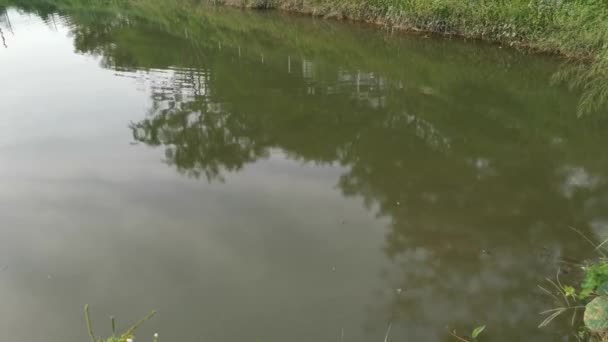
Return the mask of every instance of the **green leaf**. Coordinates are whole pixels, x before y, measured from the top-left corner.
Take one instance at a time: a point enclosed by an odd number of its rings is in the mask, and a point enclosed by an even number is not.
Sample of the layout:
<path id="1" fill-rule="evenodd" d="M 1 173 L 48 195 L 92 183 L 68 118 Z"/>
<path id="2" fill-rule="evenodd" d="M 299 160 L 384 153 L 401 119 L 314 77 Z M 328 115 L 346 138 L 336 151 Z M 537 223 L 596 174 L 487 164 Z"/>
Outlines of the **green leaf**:
<path id="1" fill-rule="evenodd" d="M 608 331 L 608 297 L 604 296 L 600 296 L 595 298 L 590 302 L 586 306 L 584 314 L 584 322 L 586 327 L 590 330 L 594 332 L 603 332 Z"/>
<path id="2" fill-rule="evenodd" d="M 475 339 L 485 330 L 486 326 L 487 325 L 483 325 L 475 328 L 472 333 L 472 338 Z"/>
<path id="3" fill-rule="evenodd" d="M 578 332 L 578 334 L 577 334 L 580 339 L 585 339 L 585 338 L 587 334 L 587 330 L 586 330 L 583 328 L 581 328 Z"/>
<path id="4" fill-rule="evenodd" d="M 596 291 L 598 295 L 603 296 L 608 296 L 608 282 L 604 282 L 603 284 L 598 287 Z"/>
<path id="5" fill-rule="evenodd" d="M 578 298 L 585 299 L 588 297 L 601 286 L 608 281 L 608 263 L 602 262 L 597 264 L 593 264 L 587 267 L 584 280 L 581 285 L 581 291 Z"/>
<path id="6" fill-rule="evenodd" d="M 564 294 L 568 297 L 575 297 L 576 295 L 576 290 L 571 286 L 564 286 L 563 288 Z"/>

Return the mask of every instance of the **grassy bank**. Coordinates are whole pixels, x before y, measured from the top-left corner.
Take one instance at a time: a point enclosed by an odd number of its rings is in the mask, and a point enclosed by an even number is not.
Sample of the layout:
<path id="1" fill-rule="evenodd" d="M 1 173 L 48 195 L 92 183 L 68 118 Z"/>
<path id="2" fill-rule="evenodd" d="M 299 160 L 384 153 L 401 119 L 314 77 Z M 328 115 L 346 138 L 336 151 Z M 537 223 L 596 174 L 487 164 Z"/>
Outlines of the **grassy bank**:
<path id="1" fill-rule="evenodd" d="M 603 49 L 608 31 L 608 2 L 588 0 L 394 0 L 209 0 L 228 5 L 251 8 L 274 8 L 326 17 L 364 21 L 388 26 L 388 27 L 461 36 L 531 47 L 546 51 L 556 52 L 571 56 L 592 58 Z"/>
<path id="2" fill-rule="evenodd" d="M 608 0 L 513 0 L 509 1 L 493 0 L 144 0 L 114 0 L 92 1 L 64 0 L 49 2 L 44 0 L 31 2 L 48 3 L 51 7 L 90 11 L 91 6 L 97 6 L 111 12 L 121 12 L 126 9 L 147 18 L 161 18 L 162 26 L 183 29 L 184 20 L 193 25 L 200 20 L 212 22 L 225 20 L 220 16 L 216 18 L 206 5 L 209 3 L 247 8 L 277 9 L 325 17 L 363 21 L 378 24 L 387 27 L 479 39 L 532 50 L 558 54 L 569 57 L 568 61 L 554 78 L 582 91 L 578 114 L 595 113 L 606 108 L 608 101 Z M 257 35 L 259 28 L 241 22 L 221 23 L 227 30 L 222 30 L 221 34 L 228 32 L 246 36 L 254 42 L 286 38 L 294 29 L 287 19 L 284 25 L 275 25 L 271 23 L 259 23 L 267 32 L 269 27 L 274 34 L 270 37 Z M 316 46 L 326 50 L 343 51 L 340 37 L 323 42 L 315 42 Z M 383 45 L 383 41 L 370 41 L 369 44 Z M 0 5 L 5 2 L 9 4 L 13 1 L 0 0 Z M 197 15 L 190 15 L 194 11 Z"/>
<path id="3" fill-rule="evenodd" d="M 490 41 L 533 50 L 564 55 L 579 63 L 572 65 L 555 79 L 572 81 L 572 86 L 585 88 L 585 95 L 582 99 L 579 114 L 595 111 L 603 107 L 608 97 L 608 1 L 602 0 L 401 0 L 210 0 L 217 4 L 251 8 L 272 8 L 324 17 L 362 21 L 378 24 L 391 28 L 459 36 Z"/>

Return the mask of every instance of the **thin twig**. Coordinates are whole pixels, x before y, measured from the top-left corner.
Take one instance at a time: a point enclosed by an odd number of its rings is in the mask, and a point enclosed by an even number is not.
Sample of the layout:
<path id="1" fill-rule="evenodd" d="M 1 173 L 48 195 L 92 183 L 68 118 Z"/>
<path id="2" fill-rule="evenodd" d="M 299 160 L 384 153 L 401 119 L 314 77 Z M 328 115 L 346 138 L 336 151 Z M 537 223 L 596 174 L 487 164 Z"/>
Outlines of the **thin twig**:
<path id="1" fill-rule="evenodd" d="M 578 267 L 582 267 L 585 265 L 582 263 L 578 262 L 570 261 L 563 259 L 559 259 L 556 261 L 562 264 Z"/>
<path id="2" fill-rule="evenodd" d="M 571 307 L 563 307 L 547 310 L 540 313 L 543 314 L 552 313 L 552 314 L 548 316 L 540 323 L 538 327 L 541 328 L 546 326 L 557 317 L 568 310 L 572 309 L 575 310 L 580 308 L 584 308 L 584 306 L 575 306 Z"/>
<path id="3" fill-rule="evenodd" d="M 557 317 L 561 314 L 567 310 L 565 308 L 561 308 L 561 309 L 548 316 L 548 317 L 539 324 L 538 328 L 541 328 L 546 326 Z"/>
<path id="4" fill-rule="evenodd" d="M 539 289 L 540 289 L 546 293 L 551 296 L 558 301 L 560 300 L 556 295 L 551 292 L 540 285 L 537 285 Z"/>
<path id="5" fill-rule="evenodd" d="M 453 331 L 449 331 L 450 335 L 451 335 L 457 339 L 463 342 L 471 342 L 467 340 L 457 335 L 456 336 L 455 330 Z"/>
<path id="6" fill-rule="evenodd" d="M 573 306 L 571 307 L 562 307 L 550 309 L 540 312 L 541 315 L 546 314 L 560 310 L 577 309 L 581 308 L 585 308 L 585 306 Z"/>
<path id="7" fill-rule="evenodd" d="M 577 229 L 573 227 L 568 227 L 571 229 L 582 237 L 588 242 L 595 248 L 597 248 L 597 245 L 590 239 L 587 236 Z M 604 257 L 607 257 L 605 253 L 604 254 L 601 250 L 597 250 L 598 253 Z"/>
<path id="8" fill-rule="evenodd" d="M 567 298 L 567 296 L 561 287 L 549 278 L 546 278 L 547 281 L 554 286 L 557 290 L 562 296 L 567 306 L 570 306 L 570 304 Z"/>
<path id="9" fill-rule="evenodd" d="M 561 269 L 559 266 L 556 272 L 556 279 L 557 283 L 559 286 L 560 292 L 562 293 L 567 305 L 570 306 L 570 303 L 568 299 L 568 295 L 565 292 L 564 287 L 561 282 L 559 278 L 560 273 Z"/>
<path id="10" fill-rule="evenodd" d="M 568 308 L 562 307 L 558 307 L 560 308 L 555 308 L 546 310 L 539 313 L 539 314 L 543 315 L 545 314 L 554 313 L 556 311 L 563 311 L 567 309 Z"/>
<path id="11" fill-rule="evenodd" d="M 575 321 L 577 312 L 577 308 L 574 308 L 573 313 L 571 320 L 571 326 L 574 326 Z"/>
<path id="12" fill-rule="evenodd" d="M 605 240 L 598 245 L 597 245 L 595 250 L 599 250 L 604 244 L 608 243 L 608 239 Z"/>
<path id="13" fill-rule="evenodd" d="M 8 11 L 5 10 L 4 15 L 5 15 L 6 21 L 8 28 L 9 32 L 14 35 L 14 33 L 10 19 L 9 14 L 8 16 Z"/>
<path id="14" fill-rule="evenodd" d="M 8 48 L 2 29 L 0 27 L 0 37 L 2 41 L 3 46 L 6 48 Z"/>
<path id="15" fill-rule="evenodd" d="M 392 322 L 388 324 L 387 330 L 385 336 L 384 342 L 387 342 L 388 340 L 389 334 L 392 326 Z"/>

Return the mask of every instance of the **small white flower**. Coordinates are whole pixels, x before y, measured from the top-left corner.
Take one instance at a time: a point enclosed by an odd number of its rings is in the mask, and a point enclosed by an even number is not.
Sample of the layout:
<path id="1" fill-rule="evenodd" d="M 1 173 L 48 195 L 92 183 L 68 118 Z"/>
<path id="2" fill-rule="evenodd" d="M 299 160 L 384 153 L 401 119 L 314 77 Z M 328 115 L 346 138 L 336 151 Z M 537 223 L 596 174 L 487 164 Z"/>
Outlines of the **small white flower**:
<path id="1" fill-rule="evenodd" d="M 156 338 L 158 338 L 158 333 L 155 333 L 154 336 Z"/>
<path id="2" fill-rule="evenodd" d="M 128 342 L 133 342 L 133 339 L 129 338 L 125 341 Z"/>

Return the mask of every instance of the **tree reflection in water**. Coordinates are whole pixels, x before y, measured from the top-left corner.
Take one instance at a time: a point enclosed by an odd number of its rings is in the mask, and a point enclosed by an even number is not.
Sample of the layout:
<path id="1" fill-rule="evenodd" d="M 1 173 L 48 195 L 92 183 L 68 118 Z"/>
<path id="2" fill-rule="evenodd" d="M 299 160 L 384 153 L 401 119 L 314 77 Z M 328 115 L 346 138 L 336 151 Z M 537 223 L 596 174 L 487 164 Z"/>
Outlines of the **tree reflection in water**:
<path id="1" fill-rule="evenodd" d="M 178 22 L 162 18 L 117 15 L 111 12 L 88 14 L 77 12 L 67 18 L 77 51 L 102 57 L 101 64 L 121 76 L 136 78 L 150 93 L 151 105 L 145 118 L 130 125 L 135 142 L 165 148 L 165 162 L 183 174 L 211 182 L 224 180 L 223 176 L 269 156 L 270 150 L 279 150 L 285 157 L 305 163 L 344 166 L 345 170 L 336 184 L 344 196 L 362 198 L 366 207 L 389 220 L 383 250 L 394 267 L 381 272 L 390 287 L 378 291 L 381 307 L 369 306 L 371 320 L 396 321 L 395 329 L 406 329 L 408 335 L 426 340 L 442 340 L 441 330 L 428 331 L 429 324 L 471 326 L 475 318 L 516 338 L 537 334 L 529 311 L 541 311 L 547 303 L 532 287 L 555 270 L 555 261 L 564 256 L 583 257 L 584 244 L 565 228 L 575 226 L 601 236 L 606 234 L 608 201 L 605 174 L 608 169 L 608 156 L 601 151 L 607 139 L 601 135 L 607 122 L 603 117 L 576 120 L 576 95 L 548 85 L 551 72 L 544 61 L 483 46 L 404 38 L 378 44 L 382 35 L 357 28 L 325 33 L 322 28 L 295 24 L 283 31 L 284 18 L 261 18 L 233 12 L 224 23 L 212 17 L 186 18 Z M 45 19 L 53 11 L 40 9 L 38 14 Z"/>

